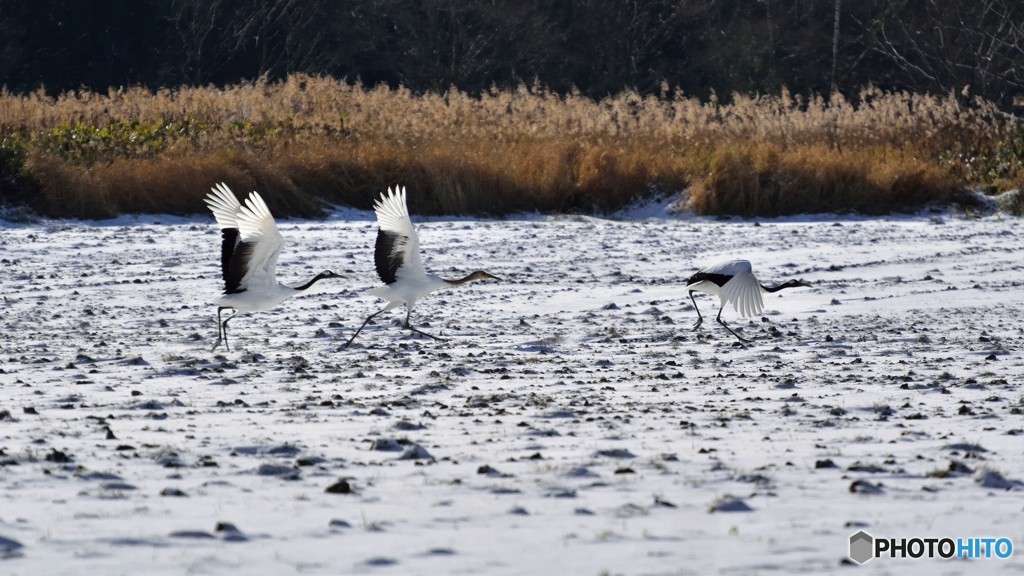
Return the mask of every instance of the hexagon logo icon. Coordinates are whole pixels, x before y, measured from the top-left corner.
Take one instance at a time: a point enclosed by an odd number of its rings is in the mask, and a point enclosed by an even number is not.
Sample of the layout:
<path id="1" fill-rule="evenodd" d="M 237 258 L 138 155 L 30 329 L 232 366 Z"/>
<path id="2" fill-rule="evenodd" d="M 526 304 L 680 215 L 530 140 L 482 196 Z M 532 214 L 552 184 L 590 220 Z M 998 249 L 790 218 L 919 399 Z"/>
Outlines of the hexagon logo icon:
<path id="1" fill-rule="evenodd" d="M 873 537 L 864 531 L 860 531 L 850 536 L 849 547 L 849 558 L 861 566 L 873 558 Z"/>

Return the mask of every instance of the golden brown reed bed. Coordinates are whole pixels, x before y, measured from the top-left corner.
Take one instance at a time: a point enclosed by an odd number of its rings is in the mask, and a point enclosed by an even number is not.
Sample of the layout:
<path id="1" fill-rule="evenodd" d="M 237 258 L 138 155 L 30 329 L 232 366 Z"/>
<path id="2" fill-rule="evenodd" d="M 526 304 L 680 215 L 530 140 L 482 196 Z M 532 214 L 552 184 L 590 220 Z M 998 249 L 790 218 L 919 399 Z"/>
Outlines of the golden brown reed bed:
<path id="1" fill-rule="evenodd" d="M 472 96 L 454 89 L 444 94 L 414 94 L 405 89 L 369 88 L 329 78 L 294 76 L 283 82 L 152 91 L 144 88 L 68 93 L 59 96 L 0 94 L 0 199 L 27 201 L 43 214 L 58 217 L 104 217 L 124 213 L 196 213 L 205 210 L 201 198 L 214 182 L 225 181 L 239 192 L 258 188 L 280 215 L 314 215 L 328 202 L 368 208 L 375 193 L 396 182 L 408 186 L 414 212 L 503 214 L 519 210 L 564 211 L 610 210 L 657 191 L 689 190 L 685 206 L 701 214 L 773 215 L 846 210 L 875 213 L 916 208 L 927 202 L 946 200 L 955 188 L 979 183 L 1004 188 L 1024 183 L 1020 166 L 1021 128 L 985 101 L 864 89 L 856 98 L 734 95 L 728 102 L 704 102 L 665 90 L 657 97 L 625 92 L 599 101 L 527 87 Z"/>

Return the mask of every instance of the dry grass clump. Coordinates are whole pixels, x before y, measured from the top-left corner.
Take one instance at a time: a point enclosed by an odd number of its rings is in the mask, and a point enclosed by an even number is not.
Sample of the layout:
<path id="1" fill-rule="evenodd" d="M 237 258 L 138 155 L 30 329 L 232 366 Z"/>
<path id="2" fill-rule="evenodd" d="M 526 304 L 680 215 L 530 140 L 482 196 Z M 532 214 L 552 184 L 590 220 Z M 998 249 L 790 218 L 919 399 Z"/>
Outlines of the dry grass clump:
<path id="1" fill-rule="evenodd" d="M 877 214 L 915 209 L 926 203 L 947 201 L 955 188 L 953 176 L 938 167 L 897 150 L 868 148 L 839 151 L 816 145 L 783 148 L 772 144 L 724 146 L 715 152 L 709 173 L 691 188 L 689 205 L 696 213 L 753 216 L 776 216 L 815 212 L 837 212 L 854 211 L 869 214 Z"/>
<path id="2" fill-rule="evenodd" d="M 954 187 L 982 183 L 1001 189 L 1024 181 L 1024 129 L 985 101 L 865 90 L 856 97 L 732 96 L 729 102 L 701 101 L 666 90 L 658 97 L 626 92 L 597 101 L 575 94 L 559 95 L 534 86 L 473 96 L 462 92 L 414 94 L 405 88 L 369 87 L 326 78 L 297 75 L 281 82 L 152 91 L 137 87 L 98 93 L 73 91 L 51 98 L 41 91 L 21 96 L 0 90 L 0 202 L 25 201 L 49 216 L 105 217 L 125 212 L 195 213 L 205 210 L 201 198 L 214 182 L 225 181 L 239 192 L 258 188 L 279 214 L 312 215 L 327 202 L 369 208 L 375 193 L 398 182 L 409 187 L 412 210 L 425 213 L 506 213 L 519 210 L 562 211 L 613 210 L 654 189 L 691 189 L 689 206 L 698 213 L 758 215 L 854 210 L 871 213 L 915 208 L 926 202 L 945 200 Z"/>
<path id="3" fill-rule="evenodd" d="M 35 178 L 41 194 L 36 207 L 44 214 L 85 218 L 108 218 L 124 213 L 147 213 L 192 214 L 206 209 L 203 199 L 213 183 L 226 182 L 238 193 L 254 190 L 273 190 L 275 211 L 284 214 L 312 216 L 319 214 L 322 205 L 309 195 L 299 190 L 271 164 L 258 157 L 231 153 L 210 155 L 187 155 L 149 159 L 118 159 L 92 165 L 87 169 L 52 158 L 35 156 L 30 158 L 26 168 Z"/>

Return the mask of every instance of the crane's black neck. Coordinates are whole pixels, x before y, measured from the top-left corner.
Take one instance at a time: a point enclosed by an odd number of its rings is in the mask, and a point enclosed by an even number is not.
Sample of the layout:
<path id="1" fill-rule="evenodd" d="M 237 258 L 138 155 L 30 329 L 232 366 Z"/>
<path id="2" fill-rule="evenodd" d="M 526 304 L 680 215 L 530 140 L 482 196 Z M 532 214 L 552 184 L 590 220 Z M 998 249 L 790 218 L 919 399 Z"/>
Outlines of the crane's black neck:
<path id="1" fill-rule="evenodd" d="M 770 286 L 761 285 L 761 288 L 766 292 L 772 293 L 777 292 L 783 289 L 790 288 L 799 287 L 803 285 L 799 283 L 792 281 L 787 281 L 787 282 L 774 286 Z"/>
<path id="2" fill-rule="evenodd" d="M 500 279 L 482 270 L 477 270 L 460 279 L 450 280 L 446 279 L 442 279 L 446 284 L 454 286 L 461 285 L 476 280 L 481 280 L 485 279 L 500 280 Z"/>
<path id="3" fill-rule="evenodd" d="M 293 288 L 297 291 L 305 291 L 318 281 L 328 277 L 332 277 L 332 275 L 325 272 L 322 272 L 304 284 Z"/>
<path id="4" fill-rule="evenodd" d="M 476 276 L 474 272 L 460 279 L 448 280 L 450 279 L 441 279 L 446 283 L 452 286 L 456 286 L 464 284 L 479 278 L 479 276 Z"/>

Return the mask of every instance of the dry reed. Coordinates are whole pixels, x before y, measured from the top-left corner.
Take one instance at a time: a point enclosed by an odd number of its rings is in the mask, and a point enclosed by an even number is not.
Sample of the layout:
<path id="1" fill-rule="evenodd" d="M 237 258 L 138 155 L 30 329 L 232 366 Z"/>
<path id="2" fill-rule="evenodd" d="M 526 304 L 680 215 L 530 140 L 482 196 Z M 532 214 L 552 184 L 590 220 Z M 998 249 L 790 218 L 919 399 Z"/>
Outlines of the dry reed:
<path id="1" fill-rule="evenodd" d="M 49 216 L 105 217 L 127 212 L 196 213 L 204 210 L 201 198 L 213 183 L 225 180 L 239 191 L 259 189 L 281 214 L 313 215 L 329 202 L 368 208 L 376 191 L 398 182 L 410 187 L 412 210 L 425 213 L 505 213 L 521 210 L 558 211 L 613 210 L 653 190 L 691 190 L 688 207 L 701 214 L 767 215 L 850 210 L 872 213 L 908 209 L 947 199 L 954 188 L 980 182 L 1006 188 L 1023 182 L 1021 127 L 985 101 L 866 89 L 851 100 L 839 96 L 803 98 L 786 93 L 771 97 L 732 96 L 729 102 L 699 101 L 678 93 L 646 98 L 629 91 L 597 101 L 574 94 L 560 95 L 533 86 L 475 96 L 460 92 L 414 94 L 405 88 L 369 87 L 326 78 L 297 75 L 281 82 L 152 91 L 136 87 L 98 93 L 73 91 L 51 98 L 41 91 L 25 95 L 0 92 L 0 200 L 27 199 L 35 209 Z"/>

